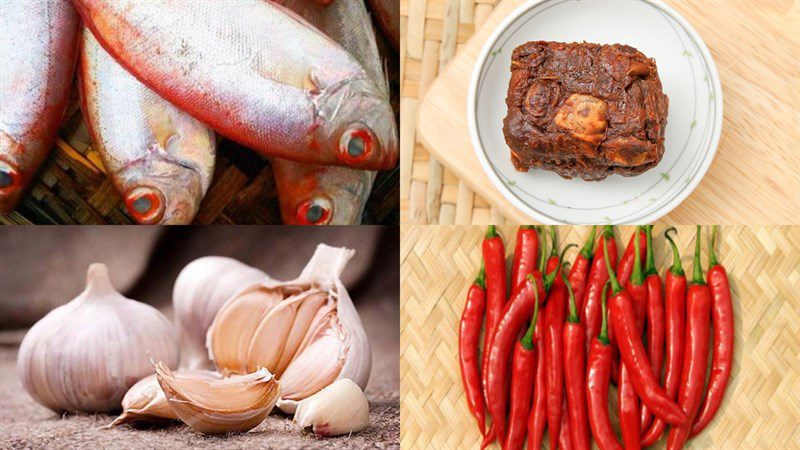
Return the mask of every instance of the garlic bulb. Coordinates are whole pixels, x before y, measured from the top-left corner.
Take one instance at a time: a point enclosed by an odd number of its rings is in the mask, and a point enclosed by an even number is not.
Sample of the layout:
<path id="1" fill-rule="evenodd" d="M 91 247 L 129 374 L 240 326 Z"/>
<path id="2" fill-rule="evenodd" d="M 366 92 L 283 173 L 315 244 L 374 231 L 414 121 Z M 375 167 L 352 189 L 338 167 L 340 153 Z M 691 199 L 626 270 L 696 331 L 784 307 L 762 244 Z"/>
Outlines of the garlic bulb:
<path id="1" fill-rule="evenodd" d="M 241 290 L 255 284 L 272 282 L 271 278 L 263 272 L 231 258 L 215 256 L 209 256 L 194 260 L 181 271 L 175 283 L 173 293 L 173 303 L 180 342 L 180 367 L 191 369 L 209 369 L 214 366 L 208 358 L 205 343 L 207 331 L 218 311 L 227 300 Z"/>
<path id="2" fill-rule="evenodd" d="M 111 423 L 104 428 L 108 428 L 130 422 L 141 421 L 178 420 L 177 416 L 168 402 L 157 380 L 157 375 L 153 373 L 139 381 L 131 387 L 122 399 L 123 412 Z M 183 377 L 200 379 L 213 380 L 222 378 L 218 373 L 204 370 L 179 370 L 174 373 Z"/>
<path id="3" fill-rule="evenodd" d="M 152 372 L 151 358 L 174 367 L 178 360 L 177 340 L 174 329 L 166 317 L 153 307 L 124 297 L 114 290 L 109 279 L 106 265 L 93 263 L 88 269 L 86 289 L 70 302 L 53 310 L 33 326 L 24 338 L 19 351 L 17 363 L 24 389 L 39 403 L 57 412 L 103 412 L 119 409 L 122 397 L 133 384 Z"/>
<path id="4" fill-rule="evenodd" d="M 369 423 L 369 403 L 361 388 L 350 379 L 340 379 L 317 393 L 299 402 L 293 419 L 301 428 L 312 427 L 315 434 L 323 436 L 333 436 L 358 432 L 367 427 Z"/>
<path id="5" fill-rule="evenodd" d="M 316 393 L 338 379 L 349 378 L 361 387 L 365 387 L 371 370 L 371 354 L 366 334 L 352 302 L 339 277 L 354 252 L 344 248 L 335 248 L 321 244 L 297 280 L 283 283 L 272 282 L 253 286 L 230 298 L 220 310 L 208 331 L 207 344 L 209 354 L 222 374 L 246 374 L 265 367 L 281 381 L 281 397 L 277 407 L 288 413 L 293 413 L 297 402 Z"/>
<path id="6" fill-rule="evenodd" d="M 274 407 L 280 391 L 280 385 L 266 369 L 261 369 L 250 374 L 215 380 L 203 379 L 176 375 L 163 364 L 159 363 L 156 368 L 157 379 L 172 409 L 179 419 L 196 431 L 206 434 L 224 434 L 234 432 L 244 432 L 253 428 L 263 421 Z"/>

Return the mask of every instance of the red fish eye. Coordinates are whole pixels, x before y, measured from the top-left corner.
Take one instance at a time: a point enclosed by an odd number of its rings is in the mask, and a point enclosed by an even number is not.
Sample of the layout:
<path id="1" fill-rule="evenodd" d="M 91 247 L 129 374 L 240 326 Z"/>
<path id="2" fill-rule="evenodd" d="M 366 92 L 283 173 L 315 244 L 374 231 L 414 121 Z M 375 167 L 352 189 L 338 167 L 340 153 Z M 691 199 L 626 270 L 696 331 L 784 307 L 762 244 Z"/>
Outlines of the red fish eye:
<path id="1" fill-rule="evenodd" d="M 0 190 L 8 189 L 20 184 L 20 177 L 18 172 L 13 168 L 1 162 L 0 163 Z"/>
<path id="2" fill-rule="evenodd" d="M 303 202 L 297 207 L 296 217 L 297 223 L 303 225 L 323 225 L 328 223 L 332 216 L 332 208 L 329 201 L 323 198 L 318 198 Z"/>
<path id="3" fill-rule="evenodd" d="M 129 192 L 126 196 L 125 201 L 127 209 L 133 218 L 138 222 L 144 224 L 154 224 L 161 220 L 164 210 L 164 204 L 163 195 L 158 189 L 147 187 L 138 187 Z"/>
<path id="4" fill-rule="evenodd" d="M 368 160 L 373 151 L 374 143 L 374 137 L 372 132 L 364 125 L 359 124 L 350 128 L 343 132 L 340 139 L 339 150 L 340 157 L 343 161 L 353 163 L 359 163 Z"/>

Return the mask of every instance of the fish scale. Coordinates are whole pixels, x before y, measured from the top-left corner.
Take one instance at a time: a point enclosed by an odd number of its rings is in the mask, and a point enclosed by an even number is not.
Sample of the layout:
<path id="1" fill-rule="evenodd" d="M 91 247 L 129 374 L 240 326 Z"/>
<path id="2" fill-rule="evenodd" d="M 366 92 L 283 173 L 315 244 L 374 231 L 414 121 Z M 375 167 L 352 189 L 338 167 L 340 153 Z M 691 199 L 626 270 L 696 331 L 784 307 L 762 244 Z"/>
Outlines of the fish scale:
<path id="1" fill-rule="evenodd" d="M 359 63 L 345 50 L 278 4 L 261 0 L 218 1 L 164 0 L 143 2 L 134 0 L 74 0 L 75 4 L 84 21 L 104 48 L 141 81 L 169 101 L 225 136 L 265 155 L 309 163 L 378 170 L 396 166 L 398 155 L 393 112 Z M 364 152 L 348 155 L 349 142 L 354 140 L 365 141 Z M 351 98 L 342 109 L 335 106 L 344 98 Z"/>

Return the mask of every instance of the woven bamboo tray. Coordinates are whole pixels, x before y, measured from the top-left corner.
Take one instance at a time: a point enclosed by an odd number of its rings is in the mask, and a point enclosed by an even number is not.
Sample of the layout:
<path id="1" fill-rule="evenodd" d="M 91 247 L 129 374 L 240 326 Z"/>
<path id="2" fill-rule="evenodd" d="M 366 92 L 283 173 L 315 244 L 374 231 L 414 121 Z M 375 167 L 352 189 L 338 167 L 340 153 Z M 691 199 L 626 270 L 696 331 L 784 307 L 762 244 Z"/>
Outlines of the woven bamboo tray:
<path id="1" fill-rule="evenodd" d="M 718 152 L 706 177 L 691 196 L 664 220 L 680 223 L 751 223 L 751 217 L 761 217 L 758 223 L 780 224 L 800 222 L 800 168 L 797 151 L 800 94 L 796 88 L 799 79 L 800 5 L 797 1 L 777 0 L 764 3 L 751 2 L 666 0 L 685 16 L 705 39 L 717 63 L 725 92 L 725 122 Z M 503 215 L 511 223 L 525 223 L 531 221 L 526 215 L 503 198 L 483 172 L 472 149 L 466 123 L 466 91 L 474 60 L 484 41 L 499 22 L 524 1 L 510 0 L 485 2 L 433 0 L 402 2 L 401 16 L 405 19 L 402 90 L 403 119 L 402 138 L 401 208 L 404 223 L 502 223 Z M 477 41 L 460 51 L 445 73 L 443 62 L 453 58 L 447 43 L 454 41 L 460 46 L 478 29 Z M 484 15 L 494 4 L 497 14 Z M 416 130 L 413 117 L 422 117 Z"/>
<path id="2" fill-rule="evenodd" d="M 401 0 L 401 112 L 401 212 L 404 223 L 434 223 L 449 224 L 490 223 L 501 224 L 506 219 L 485 200 L 477 195 L 451 172 L 432 158 L 416 137 L 416 118 L 419 104 L 431 83 L 453 57 L 455 53 L 483 23 L 493 10 L 498 0 Z"/>
<path id="3" fill-rule="evenodd" d="M 0 224 L 132 224 L 133 220 L 129 216 L 121 198 L 108 178 L 99 153 L 91 147 L 91 141 L 78 107 L 77 95 L 73 95 L 70 117 L 66 121 L 50 154 L 27 193 L 13 212 L 7 215 L 0 215 Z M 218 146 L 214 178 L 195 218 L 194 224 L 280 224 L 281 220 L 276 190 L 269 162 L 248 149 L 224 138 Z M 399 200 L 399 167 L 389 171 L 379 172 L 367 203 L 362 224 L 398 224 L 400 219 Z M 399 124 L 399 67 L 397 55 L 380 33 L 376 31 L 380 51 L 385 63 L 390 86 L 391 102 Z"/>
<path id="4" fill-rule="evenodd" d="M 697 437 L 688 443 L 687 448 L 800 449 L 800 328 L 800 227 L 756 227 L 724 226 L 720 231 L 717 254 L 729 273 L 732 285 L 735 316 L 735 360 L 730 383 L 722 406 L 713 423 Z M 486 228 L 476 227 L 402 225 L 401 232 L 401 447 L 405 449 L 428 448 L 479 448 L 480 436 L 473 418 L 469 413 L 461 381 L 457 355 L 458 327 L 468 287 L 476 275 L 481 256 L 480 243 Z M 678 244 L 682 251 L 684 268 L 690 275 L 695 227 L 678 227 Z M 661 227 L 657 227 L 654 245 L 657 268 L 662 275 L 672 260 Z M 559 245 L 571 242 L 581 244 L 589 229 L 585 227 L 559 227 Z M 516 233 L 516 227 L 500 227 L 510 258 Z M 633 231 L 633 227 L 622 227 L 616 231 L 624 247 Z M 702 264 L 707 265 L 705 246 L 708 230 L 704 230 Z M 654 448 L 664 448 L 664 439 Z"/>

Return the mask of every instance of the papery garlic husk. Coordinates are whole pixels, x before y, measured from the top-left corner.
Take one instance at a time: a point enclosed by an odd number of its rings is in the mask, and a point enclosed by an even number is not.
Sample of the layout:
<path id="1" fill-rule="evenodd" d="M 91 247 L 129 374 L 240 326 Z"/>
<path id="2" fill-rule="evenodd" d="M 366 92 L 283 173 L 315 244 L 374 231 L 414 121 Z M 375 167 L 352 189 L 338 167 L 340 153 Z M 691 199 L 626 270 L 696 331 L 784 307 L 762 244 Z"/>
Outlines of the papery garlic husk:
<path id="1" fill-rule="evenodd" d="M 131 387 L 122 399 L 123 412 L 111 423 L 104 428 L 108 428 L 131 422 L 145 422 L 179 420 L 169 403 L 157 379 L 157 375 L 153 373 L 139 381 Z M 178 370 L 173 373 L 182 377 L 210 380 L 223 379 L 219 373 L 205 370 Z"/>
<path id="2" fill-rule="evenodd" d="M 180 342 L 180 367 L 191 369 L 210 369 L 214 367 L 208 356 L 205 344 L 207 331 L 217 313 L 224 303 L 234 295 L 252 285 L 274 281 L 264 272 L 229 257 L 209 256 L 194 260 L 183 269 L 176 280 L 173 291 L 173 303 Z"/>
<path id="3" fill-rule="evenodd" d="M 172 325 L 164 315 L 151 306 L 126 298 L 114 290 L 109 279 L 106 265 L 93 263 L 88 269 L 86 289 L 71 302 L 53 310 L 33 326 L 22 341 L 17 360 L 18 368 L 24 388 L 39 403 L 57 412 L 105 412 L 119 409 L 123 396 L 132 385 L 153 371 L 150 358 L 162 361 L 169 366 L 176 367 L 178 360 L 177 336 Z"/>
<path id="4" fill-rule="evenodd" d="M 333 436 L 354 433 L 362 430 L 369 425 L 369 404 L 365 394 L 359 386 L 349 379 L 340 379 L 313 395 L 299 402 L 293 420 L 302 428 L 312 427 L 314 433 L 323 436 Z"/>
<path id="5" fill-rule="evenodd" d="M 321 244 L 297 280 L 283 283 L 264 283 L 250 288 L 232 297 L 220 310 L 208 331 L 207 345 L 210 357 L 222 374 L 245 374 L 264 366 L 281 381 L 281 397 L 277 406 L 286 413 L 294 413 L 297 402 L 318 392 L 338 379 L 349 378 L 363 389 L 368 381 L 372 359 L 368 340 L 357 312 L 339 276 L 354 252 L 348 249 L 331 247 Z"/>
<path id="6" fill-rule="evenodd" d="M 156 367 L 157 379 L 172 409 L 179 419 L 196 431 L 205 434 L 222 434 L 248 431 L 262 422 L 273 409 L 280 393 L 280 384 L 267 369 L 260 369 L 250 374 L 215 380 L 201 379 L 177 375 L 160 362 Z"/>

